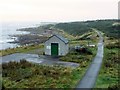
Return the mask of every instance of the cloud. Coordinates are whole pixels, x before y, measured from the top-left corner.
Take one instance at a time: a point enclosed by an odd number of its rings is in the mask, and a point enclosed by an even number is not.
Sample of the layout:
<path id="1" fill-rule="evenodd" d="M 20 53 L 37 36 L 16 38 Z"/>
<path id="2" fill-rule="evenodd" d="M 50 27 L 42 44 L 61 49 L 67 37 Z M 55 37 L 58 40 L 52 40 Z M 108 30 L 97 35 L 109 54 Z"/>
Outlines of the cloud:
<path id="1" fill-rule="evenodd" d="M 21 21 L 27 20 L 27 21 L 31 20 L 32 21 L 37 20 L 46 21 L 57 20 L 55 21 L 72 20 L 78 20 L 93 19 L 110 18 L 117 18 L 117 4 L 118 0 L 0 0 L 0 16 L 3 21 L 18 21 L 23 20 Z"/>

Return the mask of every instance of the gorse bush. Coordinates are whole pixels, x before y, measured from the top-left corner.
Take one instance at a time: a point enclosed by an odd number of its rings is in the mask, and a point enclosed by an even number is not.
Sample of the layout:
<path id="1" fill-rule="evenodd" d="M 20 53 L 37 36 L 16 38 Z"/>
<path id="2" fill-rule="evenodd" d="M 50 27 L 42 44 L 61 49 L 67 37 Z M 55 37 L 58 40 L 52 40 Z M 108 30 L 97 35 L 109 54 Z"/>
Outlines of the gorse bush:
<path id="1" fill-rule="evenodd" d="M 28 62 L 24 59 L 20 60 L 20 62 L 12 61 L 11 61 L 8 63 L 3 63 L 2 66 L 3 69 L 10 69 L 23 68 L 31 67 L 32 65 L 32 64 Z"/>
<path id="2" fill-rule="evenodd" d="M 58 88 L 63 87 L 71 87 L 71 84 L 74 84 L 75 86 L 75 83 L 71 81 L 78 81 L 79 79 L 78 75 L 80 75 L 80 71 L 79 71 L 76 69 L 75 69 L 68 67 L 63 67 L 58 65 L 52 66 L 40 65 L 36 64 L 32 64 L 23 59 L 19 62 L 11 62 L 2 64 L 3 66 L 2 75 L 3 73 L 3 83 L 5 87 L 38 87 L 38 86 L 43 88 L 46 87 L 60 87 Z M 74 78 L 72 77 L 76 77 L 77 75 L 77 78 Z"/>
<path id="3" fill-rule="evenodd" d="M 115 42 L 117 43 L 111 44 L 106 45 L 106 48 L 111 49 L 116 48 L 120 48 L 120 43 L 119 42 Z"/>
<path id="4" fill-rule="evenodd" d="M 81 54 L 85 54 L 92 55 L 93 54 L 91 50 L 89 48 L 83 47 L 85 48 L 78 49 L 75 51 Z"/>
<path id="5" fill-rule="evenodd" d="M 120 47 L 116 46 L 116 42 L 115 44 L 111 44 L 113 45 L 109 44 L 106 46 L 107 56 L 103 57 L 105 58 L 104 65 L 106 67 L 111 68 L 109 67 L 114 67 L 114 64 L 116 64 L 120 63 L 120 60 L 118 59 L 120 59 L 118 55 L 118 50 L 116 53 L 116 50 L 120 49 L 118 48 Z M 115 50 L 114 51 L 114 49 L 115 49 Z M 108 58 L 108 56 L 109 56 L 109 57 Z"/>
<path id="6" fill-rule="evenodd" d="M 120 84 L 119 83 L 115 83 L 117 84 L 109 85 L 108 90 L 119 90 L 120 86 Z"/>
<path id="7" fill-rule="evenodd" d="M 2 74 L 3 77 L 8 77 L 12 80 L 18 81 L 24 78 L 31 76 L 32 74 L 31 70 L 30 70 L 27 68 L 32 66 L 32 64 L 23 59 L 24 60 L 20 60 L 20 62 L 17 62 L 13 61 L 15 62 L 3 63 L 2 66 L 3 69 Z"/>

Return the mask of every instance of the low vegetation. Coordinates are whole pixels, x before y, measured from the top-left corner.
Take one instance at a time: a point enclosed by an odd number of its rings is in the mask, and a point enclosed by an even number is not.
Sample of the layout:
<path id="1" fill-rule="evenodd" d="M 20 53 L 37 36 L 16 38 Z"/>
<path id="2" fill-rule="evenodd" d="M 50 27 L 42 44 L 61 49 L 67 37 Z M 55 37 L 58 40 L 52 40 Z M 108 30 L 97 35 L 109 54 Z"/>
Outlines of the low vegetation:
<path id="1" fill-rule="evenodd" d="M 98 37 L 96 32 L 92 30 L 93 31 L 89 31 L 80 36 L 76 37 L 76 39 L 70 41 L 70 51 L 67 55 L 60 58 L 60 60 L 65 61 L 72 62 L 81 63 L 79 64 L 84 63 L 83 61 L 87 62 L 91 61 L 94 56 L 96 55 L 97 51 L 97 44 L 99 39 L 98 38 L 100 37 Z M 75 51 L 75 46 L 83 46 L 83 51 L 80 51 L 80 52 L 76 50 Z M 96 47 L 92 47 L 86 46 L 89 44 L 94 44 L 95 46 Z M 87 38 L 88 36 L 89 38 L 90 39 Z"/>
<path id="2" fill-rule="evenodd" d="M 106 39 L 105 44 L 104 54 L 103 63 L 99 74 L 96 84 L 96 86 L 94 87 L 99 88 L 107 88 L 113 90 L 118 90 L 116 89 L 120 88 L 119 77 L 119 71 L 120 67 L 119 65 L 120 61 L 119 61 L 120 59 L 118 55 L 118 51 L 120 50 L 119 42 L 117 41 L 116 43 L 116 39 L 114 39 L 112 38 L 111 42 L 108 41 L 110 41 L 110 37 L 109 39 Z M 114 41 L 113 43 L 113 39 Z"/>
<path id="3" fill-rule="evenodd" d="M 2 73 L 3 77 L 2 78 L 2 84 L 3 88 L 72 88 L 76 87 L 76 86 L 79 81 L 83 76 L 89 65 L 92 59 L 95 54 L 96 51 L 95 48 L 91 48 L 90 50 L 92 53 L 93 54 L 85 53 L 81 54 L 81 53 L 75 51 L 71 52 L 66 56 L 65 57 L 61 57 L 61 60 L 66 61 L 75 62 L 80 64 L 80 66 L 76 68 L 65 67 L 59 66 L 46 66 L 35 64 L 30 63 L 25 60 L 21 60 L 20 62 L 11 62 L 2 64 L 3 68 Z"/>
<path id="4" fill-rule="evenodd" d="M 3 68 L 2 73 L 3 76 L 2 83 L 3 88 L 74 88 L 77 83 L 82 76 L 83 76 L 86 65 L 82 68 L 82 66 L 75 68 L 66 67 L 58 66 L 46 66 L 35 64 L 30 63 L 25 60 L 21 60 L 20 62 L 11 62 L 2 64 Z"/>
<path id="5" fill-rule="evenodd" d="M 59 23 L 54 26 L 56 28 L 57 28 L 61 29 L 70 34 L 75 36 L 78 35 L 78 36 L 83 34 L 87 32 L 93 30 L 90 28 L 95 28 L 105 33 L 105 35 L 117 38 L 120 38 L 120 32 L 119 27 L 120 29 L 120 24 L 118 22 L 120 21 L 116 20 L 95 20 L 93 21 L 89 21 L 77 22 L 63 23 Z"/>
<path id="6" fill-rule="evenodd" d="M 32 45 L 19 47 L 13 48 L 9 48 L 4 50 L 0 50 L 0 56 L 3 56 L 15 53 L 23 53 L 36 49 L 43 48 L 44 47 L 43 44 L 39 44 L 37 45 Z"/>
<path id="7" fill-rule="evenodd" d="M 55 28 L 57 28 L 61 29 L 70 34 L 76 36 L 77 35 L 81 35 L 85 33 L 86 32 L 90 31 L 91 29 L 88 27 L 85 26 L 87 25 L 82 22 L 72 22 L 70 23 L 59 23 L 55 25 Z"/>
<path id="8" fill-rule="evenodd" d="M 86 45 L 90 45 L 91 44 L 97 46 L 99 39 L 99 37 L 95 31 L 95 29 L 92 29 L 92 31 L 89 31 L 79 36 L 77 36 L 72 40 L 69 41 L 69 45 L 70 47 L 74 47 L 77 46 L 82 45 L 86 47 L 88 46 Z M 89 48 L 90 47 L 88 47 L 88 48 Z M 96 47 L 95 46 L 95 48 L 96 48 Z"/>
<path id="9" fill-rule="evenodd" d="M 80 63 L 80 65 L 82 65 L 86 66 L 86 64 L 82 64 L 82 63 L 86 63 L 90 62 L 95 55 L 96 55 L 97 49 L 95 48 L 88 48 L 90 49 L 86 48 L 84 49 L 87 49 L 83 52 L 84 51 L 79 52 L 75 50 L 71 50 L 66 56 L 62 56 L 60 59 L 60 60 L 70 62 Z"/>

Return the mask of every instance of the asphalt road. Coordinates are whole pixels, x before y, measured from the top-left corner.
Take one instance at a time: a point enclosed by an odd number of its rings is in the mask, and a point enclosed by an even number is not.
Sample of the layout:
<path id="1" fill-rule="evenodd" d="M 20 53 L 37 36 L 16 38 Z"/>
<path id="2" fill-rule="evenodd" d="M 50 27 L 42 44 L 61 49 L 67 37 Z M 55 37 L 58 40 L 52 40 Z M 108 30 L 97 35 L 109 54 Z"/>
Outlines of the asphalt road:
<path id="1" fill-rule="evenodd" d="M 102 62 L 104 49 L 103 38 L 100 32 L 98 31 L 96 31 L 98 34 L 100 38 L 99 41 L 98 46 L 98 50 L 96 55 L 88 69 L 85 74 L 81 81 L 79 82 L 76 88 L 78 89 L 83 88 L 92 89 L 94 86 L 99 72 Z"/>

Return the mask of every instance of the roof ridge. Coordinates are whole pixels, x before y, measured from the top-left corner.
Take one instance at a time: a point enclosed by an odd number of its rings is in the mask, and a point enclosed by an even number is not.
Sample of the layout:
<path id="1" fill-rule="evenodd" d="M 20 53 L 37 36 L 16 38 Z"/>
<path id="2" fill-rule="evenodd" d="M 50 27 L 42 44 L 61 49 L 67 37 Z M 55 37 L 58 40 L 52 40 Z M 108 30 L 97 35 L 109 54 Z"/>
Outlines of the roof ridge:
<path id="1" fill-rule="evenodd" d="M 52 36 L 55 36 L 61 40 L 65 43 L 66 43 L 67 45 L 68 41 L 66 38 L 59 34 L 55 34 Z"/>

